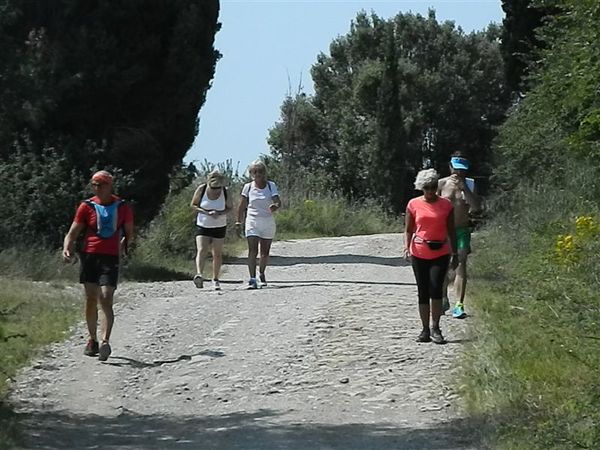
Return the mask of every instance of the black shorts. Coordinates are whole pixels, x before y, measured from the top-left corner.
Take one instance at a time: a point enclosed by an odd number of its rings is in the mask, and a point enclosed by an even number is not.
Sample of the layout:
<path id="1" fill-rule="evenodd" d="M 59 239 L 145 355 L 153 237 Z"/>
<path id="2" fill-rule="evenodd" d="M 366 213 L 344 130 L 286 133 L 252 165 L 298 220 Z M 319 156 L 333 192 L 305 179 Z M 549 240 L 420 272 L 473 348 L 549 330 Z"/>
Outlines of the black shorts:
<path id="1" fill-rule="evenodd" d="M 204 236 L 214 238 L 221 239 L 225 238 L 226 234 L 226 226 L 222 227 L 212 228 L 208 228 L 202 227 L 197 225 L 197 229 L 196 236 Z"/>
<path id="2" fill-rule="evenodd" d="M 80 279 L 80 283 L 92 283 L 101 286 L 108 286 L 117 287 L 119 268 L 119 257 L 115 255 L 94 254 L 86 253 L 81 253 Z"/>

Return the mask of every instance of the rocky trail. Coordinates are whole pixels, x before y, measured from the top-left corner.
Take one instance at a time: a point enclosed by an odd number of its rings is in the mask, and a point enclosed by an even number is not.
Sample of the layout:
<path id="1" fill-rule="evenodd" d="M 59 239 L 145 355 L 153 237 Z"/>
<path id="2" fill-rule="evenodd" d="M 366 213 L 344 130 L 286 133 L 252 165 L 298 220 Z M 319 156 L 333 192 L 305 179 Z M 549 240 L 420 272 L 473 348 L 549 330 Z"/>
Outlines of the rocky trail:
<path id="1" fill-rule="evenodd" d="M 412 270 L 401 257 L 402 236 L 392 234 L 274 242 L 267 288 L 253 291 L 243 289 L 248 274 L 243 257 L 226 265 L 222 290 L 196 289 L 192 282 L 125 283 L 118 288 L 112 355 L 106 363 L 82 355 L 86 337 L 83 323 L 67 341 L 49 347 L 45 354 L 19 375 L 10 398 L 23 424 L 27 448 L 112 449 L 171 448 L 198 449 L 477 449 L 461 418 L 455 368 L 462 351 L 465 323 L 445 316 L 441 324 L 449 343 L 441 346 L 414 342 L 419 331 L 416 292 Z"/>

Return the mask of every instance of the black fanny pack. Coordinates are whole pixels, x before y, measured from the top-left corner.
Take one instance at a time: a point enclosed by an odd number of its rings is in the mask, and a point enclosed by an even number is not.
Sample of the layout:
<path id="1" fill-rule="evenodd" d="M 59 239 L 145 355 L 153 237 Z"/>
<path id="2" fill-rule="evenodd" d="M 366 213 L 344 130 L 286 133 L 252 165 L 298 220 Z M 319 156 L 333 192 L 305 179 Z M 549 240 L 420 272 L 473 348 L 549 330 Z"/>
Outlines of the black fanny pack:
<path id="1" fill-rule="evenodd" d="M 439 241 L 429 240 L 425 240 L 425 242 L 431 250 L 438 250 L 442 248 L 446 242 L 447 241 Z"/>
<path id="2" fill-rule="evenodd" d="M 422 239 L 421 237 L 417 236 L 415 238 L 415 242 L 420 243 L 426 243 L 428 247 L 432 250 L 438 250 L 442 248 L 445 245 L 447 241 L 429 240 Z"/>

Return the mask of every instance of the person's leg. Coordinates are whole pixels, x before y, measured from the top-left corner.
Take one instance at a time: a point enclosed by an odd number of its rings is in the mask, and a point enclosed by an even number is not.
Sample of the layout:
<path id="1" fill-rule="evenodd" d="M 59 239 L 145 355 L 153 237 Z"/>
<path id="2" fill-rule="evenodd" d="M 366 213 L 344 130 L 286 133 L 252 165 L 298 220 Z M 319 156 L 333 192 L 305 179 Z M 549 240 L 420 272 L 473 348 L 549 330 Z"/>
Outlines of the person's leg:
<path id="1" fill-rule="evenodd" d="M 454 282 L 454 291 L 457 303 L 464 303 L 466 289 L 467 279 L 467 263 L 468 253 L 466 249 L 460 249 L 458 252 L 458 258 L 459 262 L 456 270 L 456 274 Z"/>
<path id="2" fill-rule="evenodd" d="M 197 250 L 195 260 L 196 270 L 196 274 L 200 274 L 201 272 L 201 246 L 202 236 L 197 234 L 196 239 L 196 246 Z"/>
<path id="3" fill-rule="evenodd" d="M 100 289 L 100 294 L 99 299 L 103 317 L 102 330 L 102 340 L 99 349 L 99 360 L 103 361 L 107 360 L 111 353 L 111 348 L 109 343 L 114 323 L 113 298 L 118 281 L 119 273 L 119 260 L 118 256 L 110 256 L 101 256 L 100 273 L 99 281 Z"/>
<path id="4" fill-rule="evenodd" d="M 270 252 L 272 241 L 271 239 L 260 239 L 260 250 L 259 273 L 261 282 L 266 283 L 265 271 L 268 264 Z"/>
<path id="5" fill-rule="evenodd" d="M 256 260 L 258 255 L 260 238 L 257 236 L 247 236 L 248 248 L 248 266 L 250 278 L 255 279 L 256 277 Z"/>
<path id="6" fill-rule="evenodd" d="M 429 292 L 428 265 L 427 260 L 421 259 L 413 256 L 411 259 L 418 291 L 418 300 L 419 314 L 422 324 L 422 332 L 416 340 L 422 342 L 428 342 L 430 334 L 429 331 L 429 319 L 430 315 Z"/>
<path id="7" fill-rule="evenodd" d="M 214 238 L 212 241 L 212 255 L 213 259 L 212 263 L 213 275 L 213 280 L 219 280 L 220 271 L 222 264 L 222 256 L 224 244 L 224 239 Z"/>
<path id="8" fill-rule="evenodd" d="M 439 325 L 442 312 L 442 304 L 443 286 L 449 266 L 449 255 L 448 255 L 432 260 L 429 270 L 429 275 L 431 302 L 431 310 L 432 328 L 431 335 L 435 343 L 443 343 L 444 339 L 441 333 Z"/>
<path id="9" fill-rule="evenodd" d="M 104 317 L 102 335 L 102 342 L 109 342 L 114 322 L 113 299 L 114 295 L 115 287 L 111 286 L 100 286 L 100 304 Z"/>
<path id="10" fill-rule="evenodd" d="M 196 256 L 196 274 L 193 278 L 193 282 L 197 288 L 203 288 L 203 272 L 205 265 L 207 255 L 210 249 L 211 238 L 207 236 L 203 235 L 197 235 L 196 238 L 197 253 Z"/>
<path id="11" fill-rule="evenodd" d="M 197 266 L 198 274 L 202 275 L 205 265 L 206 259 L 210 250 L 211 243 L 213 238 L 206 236 L 198 236 L 197 240 L 199 248 L 198 253 L 198 259 Z"/>
<path id="12" fill-rule="evenodd" d="M 100 289 L 98 284 L 85 282 L 84 287 L 86 300 L 85 311 L 86 321 L 90 340 L 97 341 L 98 306 L 100 294 Z"/>

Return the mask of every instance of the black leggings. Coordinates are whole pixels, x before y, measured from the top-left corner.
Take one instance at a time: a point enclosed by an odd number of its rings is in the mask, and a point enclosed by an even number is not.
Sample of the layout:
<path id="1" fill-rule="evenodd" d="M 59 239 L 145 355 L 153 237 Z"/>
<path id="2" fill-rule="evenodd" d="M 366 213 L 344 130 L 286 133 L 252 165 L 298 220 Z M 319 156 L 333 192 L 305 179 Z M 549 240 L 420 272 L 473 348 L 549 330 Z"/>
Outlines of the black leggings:
<path id="1" fill-rule="evenodd" d="M 450 255 L 445 255 L 435 259 L 423 259 L 412 256 L 412 265 L 418 288 L 418 304 L 429 304 L 430 299 L 441 299 L 443 294 L 443 284 L 449 265 Z"/>

